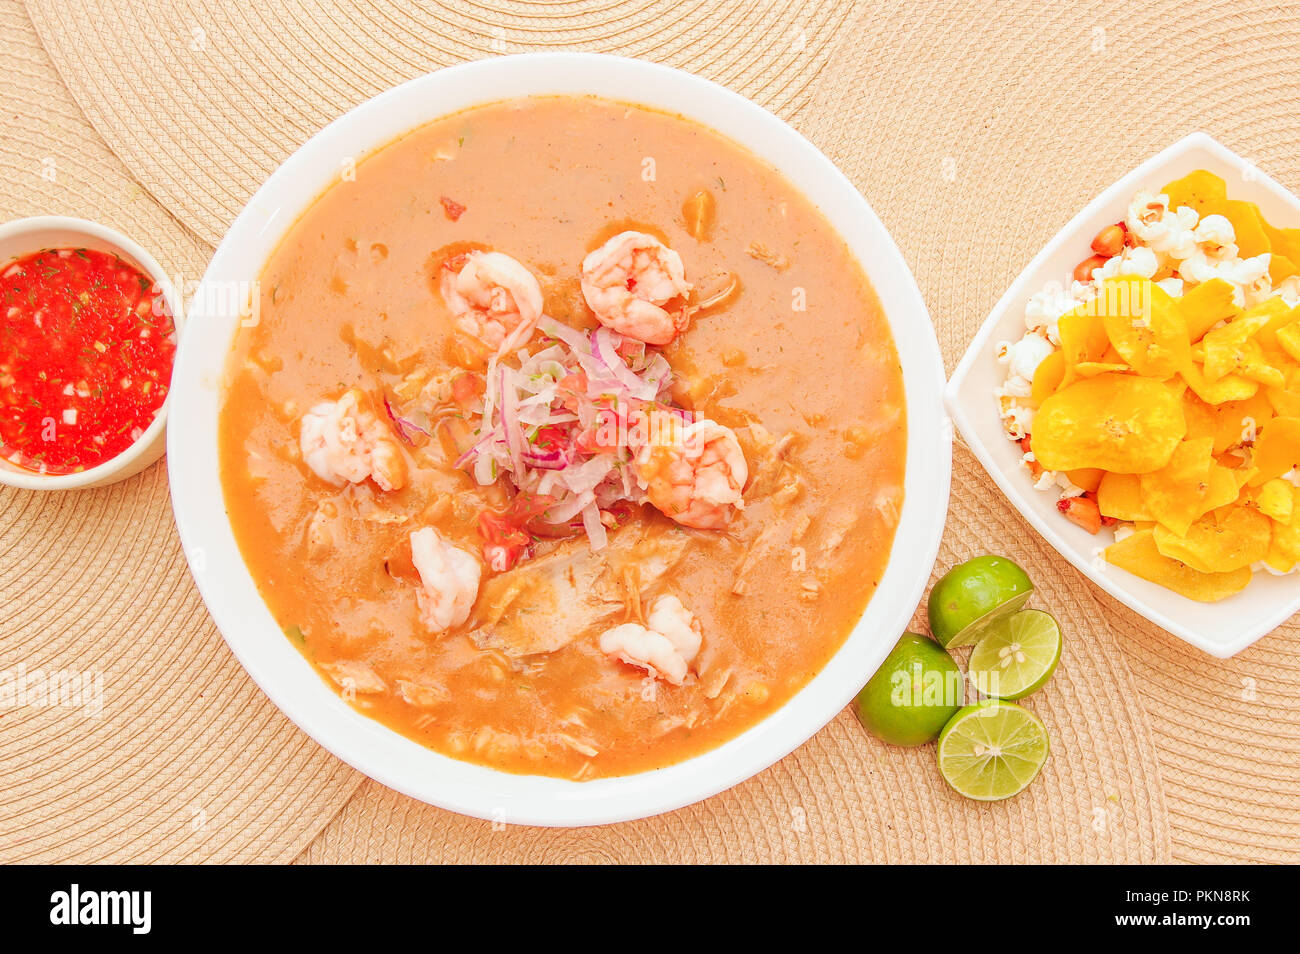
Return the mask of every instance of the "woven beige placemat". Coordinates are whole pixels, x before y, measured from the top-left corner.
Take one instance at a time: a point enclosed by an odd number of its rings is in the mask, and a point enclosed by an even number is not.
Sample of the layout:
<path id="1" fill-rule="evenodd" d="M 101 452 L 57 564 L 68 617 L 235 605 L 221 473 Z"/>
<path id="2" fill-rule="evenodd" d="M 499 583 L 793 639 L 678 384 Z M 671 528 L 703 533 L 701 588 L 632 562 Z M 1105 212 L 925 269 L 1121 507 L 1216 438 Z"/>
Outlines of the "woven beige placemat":
<path id="1" fill-rule="evenodd" d="M 422 805 L 370 781 L 299 859 L 307 863 L 358 861 L 451 862 L 830 862 L 941 863 L 1074 862 L 1147 863 L 1169 862 L 1169 832 L 1153 746 L 1126 669 L 1112 639 L 1096 624 L 1093 601 L 1053 565 L 1048 549 L 1018 516 L 999 503 L 995 487 L 967 452 L 956 456 L 954 477 L 976 492 L 968 506 L 953 511 L 938 561 L 941 567 L 983 552 L 986 539 L 1006 540 L 1005 554 L 1034 569 L 1035 605 L 1051 606 L 1070 637 L 1050 687 L 1026 701 L 1050 729 L 1052 752 L 1040 778 L 1022 795 L 1005 803 L 977 804 L 953 793 L 938 776 L 933 745 L 911 750 L 888 746 L 868 737 L 846 711 L 796 752 L 746 783 L 706 801 L 663 816 L 601 829 L 543 830 L 496 826 Z"/>
<path id="2" fill-rule="evenodd" d="M 844 72 L 814 90 L 801 126 L 853 178 L 896 237 L 927 299 L 950 371 L 989 309 L 1037 250 L 1085 203 L 1137 163 L 1191 131 L 1206 130 L 1296 191 L 1300 191 L 1300 70 L 1286 53 L 1300 43 L 1300 7 L 1254 0 L 996 5 L 949 0 L 933 4 L 880 4 L 846 33 L 845 45 L 831 56 Z M 1037 568 L 1054 567 L 1096 604 L 1089 611 L 1124 651 L 1154 736 L 1166 793 L 1175 858 L 1187 861 L 1300 861 L 1300 627 L 1293 621 L 1230 661 L 1216 661 L 1136 617 L 1053 555 Z M 959 517 L 982 492 L 954 482 L 953 509 Z"/>
<path id="3" fill-rule="evenodd" d="M 297 145 L 341 113 L 393 85 L 453 63 L 500 54 L 560 49 L 614 52 L 690 68 L 748 95 L 761 94 L 769 107 L 786 115 L 798 109 L 847 15 L 850 4 L 795 0 L 669 0 L 542 2 L 452 0 L 418 4 L 403 0 L 270 0 L 253 4 L 222 0 L 105 0 L 90 18 L 76 5 L 44 0 L 27 5 L 46 45 L 82 109 L 113 149 L 163 205 L 213 245 L 253 191 Z"/>
<path id="4" fill-rule="evenodd" d="M 351 796 L 361 778 L 298 731 L 253 685 L 226 648 L 194 590 L 171 518 L 165 467 L 160 464 L 123 483 L 100 490 L 48 494 L 0 489 L 0 689 L 0 809 L 0 862 L 107 861 L 289 860 Z M 211 252 L 142 189 L 82 117 L 40 46 L 26 14 L 14 0 L 0 0 L 0 219 L 52 212 L 104 221 L 139 239 L 174 273 L 198 275 Z"/>
<path id="5" fill-rule="evenodd" d="M 244 15 L 234 3 L 183 3 L 164 8 L 112 0 L 103 8 L 127 27 L 84 21 L 53 0 L 30 0 L 29 8 L 61 74 L 95 127 L 141 182 L 200 237 L 216 238 L 250 191 L 290 148 L 343 108 L 434 65 L 491 53 L 546 48 L 585 48 L 644 55 L 717 78 L 792 119 L 839 160 L 894 230 L 926 294 L 950 366 L 984 313 L 1036 248 L 1102 186 L 1189 125 L 1204 125 L 1287 181 L 1287 125 L 1297 99 L 1282 64 L 1295 30 L 1276 7 L 1259 3 L 1078 4 L 1053 13 L 1032 4 L 877 4 L 850 20 L 848 4 L 773 3 L 443 4 L 435 10 L 342 4 L 293 8 L 271 1 Z M 1072 641 L 1059 675 L 1032 703 L 1053 729 L 1054 757 L 1034 789 L 1005 806 L 974 806 L 954 798 L 936 781 L 930 753 L 894 751 L 869 741 L 843 716 L 796 754 L 735 791 L 661 819 L 582 832 L 502 831 L 410 802 L 368 781 L 303 859 L 574 857 L 741 859 L 1159 860 L 1228 857 L 1284 858 L 1294 847 L 1298 811 L 1294 800 L 1296 666 L 1275 661 L 1295 637 L 1277 634 L 1237 661 L 1218 665 L 1158 634 L 1101 616 L 1108 604 L 1010 512 L 964 451 L 958 453 L 952 517 L 940 565 L 986 548 L 989 539 L 1032 568 L 1045 604 L 1061 615 Z M 1180 724 L 1227 715 L 1241 750 L 1224 780 L 1212 732 L 1193 745 Z M 1249 669 L 1254 700 L 1195 699 L 1182 687 L 1187 673 L 1230 687 Z M 161 53 L 168 69 L 140 80 L 137 63 Z M 1168 674 L 1167 660 L 1186 658 L 1183 679 Z M 1135 682 L 1116 648 L 1130 654 Z"/>
<path id="6" fill-rule="evenodd" d="M 452 56 L 565 46 L 640 53 L 716 77 L 797 120 L 807 111 L 809 85 L 826 69 L 828 51 L 843 34 L 846 5 L 744 3 L 563 5 L 500 5 L 453 4 L 451 13 L 402 14 L 367 7 L 326 22 L 280 3 L 258 5 L 254 30 L 232 4 L 186 4 L 156 13 L 141 5 L 111 1 L 130 30 L 79 21 L 60 5 L 39 0 L 29 7 L 63 77 L 109 144 L 178 217 L 200 234 L 216 236 L 272 164 L 339 109 Z M 428 808 L 369 783 L 305 855 L 314 860 L 425 858 L 456 860 L 548 857 L 691 858 L 714 860 L 1165 860 L 1170 846 L 1153 747 L 1112 640 L 1094 629 L 1068 578 L 1053 567 L 1045 549 L 997 500 L 983 475 L 963 458 L 961 486 L 986 485 L 972 508 L 956 513 L 942 563 L 975 553 L 988 538 L 1007 539 L 1007 553 L 1035 567 L 1044 599 L 1077 634 L 1054 685 L 1034 703 L 1053 730 L 1057 753 L 1034 790 L 1007 805 L 978 806 L 953 796 L 937 778 L 931 750 L 904 752 L 872 743 L 844 715 L 794 756 L 736 790 L 672 815 L 627 825 L 582 832 L 493 831 L 489 825 Z M 143 56 L 158 53 L 174 67 L 137 97 L 119 82 Z M 188 143 L 185 164 L 177 165 L 170 143 Z M 199 56 L 185 55 L 190 42 L 204 48 Z"/>

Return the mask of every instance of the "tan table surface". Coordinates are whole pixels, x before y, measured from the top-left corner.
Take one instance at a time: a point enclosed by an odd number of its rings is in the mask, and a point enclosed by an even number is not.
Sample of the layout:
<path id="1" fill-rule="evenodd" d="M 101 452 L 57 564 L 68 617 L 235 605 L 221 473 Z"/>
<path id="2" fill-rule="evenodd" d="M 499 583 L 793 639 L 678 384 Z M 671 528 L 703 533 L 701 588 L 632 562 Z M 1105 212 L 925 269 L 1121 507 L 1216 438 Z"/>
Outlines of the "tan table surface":
<path id="1" fill-rule="evenodd" d="M 1092 586 L 1032 533 L 959 443 L 941 567 L 986 549 L 991 538 L 1035 575 L 1040 603 L 1060 616 L 1070 639 L 1057 677 L 1030 703 L 1053 731 L 1053 755 L 1042 777 L 1020 798 L 992 807 L 965 802 L 937 781 L 932 752 L 891 749 L 865 737 L 846 713 L 781 763 L 729 792 L 658 819 L 578 831 L 502 830 L 403 798 L 337 761 L 288 722 L 259 692 L 228 652 L 192 586 L 170 517 L 164 464 L 111 489 L 56 496 L 0 491 L 0 679 L 18 667 L 102 674 L 103 712 L 36 706 L 0 709 L 0 860 L 278 861 L 665 860 L 772 861 L 1300 861 L 1300 648 L 1294 620 L 1231 661 L 1215 661 L 1141 621 Z M 989 307 L 1037 249 L 1091 196 L 1155 150 L 1198 127 L 1209 131 L 1293 188 L 1300 188 L 1300 75 L 1290 56 L 1300 38 L 1300 9 L 1251 0 L 1072 4 L 725 2 L 265 2 L 108 0 L 95 20 L 56 0 L 1 0 L 0 211 L 7 218 L 50 211 L 96 219 L 126 229 L 180 276 L 197 279 L 229 221 L 277 161 L 337 113 L 400 80 L 464 59 L 537 49 L 585 49 L 636 55 L 695 71 L 744 93 L 793 123 L 838 162 L 892 229 L 924 292 L 950 370 Z"/>

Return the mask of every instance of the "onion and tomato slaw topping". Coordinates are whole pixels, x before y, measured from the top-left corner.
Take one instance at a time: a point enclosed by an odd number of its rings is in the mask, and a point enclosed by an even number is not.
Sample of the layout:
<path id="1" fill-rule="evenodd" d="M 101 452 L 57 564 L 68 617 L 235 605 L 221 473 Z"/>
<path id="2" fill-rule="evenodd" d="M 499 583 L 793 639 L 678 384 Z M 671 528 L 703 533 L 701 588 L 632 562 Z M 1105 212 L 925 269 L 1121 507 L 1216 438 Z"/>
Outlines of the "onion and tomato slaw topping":
<path id="1" fill-rule="evenodd" d="M 639 448 L 671 438 L 694 414 L 671 403 L 668 395 L 674 372 L 660 351 L 606 328 L 583 332 L 544 316 L 538 326 L 544 336 L 537 351 L 519 350 L 518 368 L 492 357 L 482 381 L 482 396 L 467 395 L 463 384 L 457 400 L 473 399 L 478 425 L 471 435 L 472 444 L 456 462 L 484 486 L 506 478 L 517 492 L 504 513 L 485 512 L 479 520 L 486 555 L 494 570 L 506 570 L 527 553 L 534 537 L 585 532 L 594 550 L 605 547 L 608 529 L 617 526 L 646 496 L 637 481 L 634 464 Z"/>

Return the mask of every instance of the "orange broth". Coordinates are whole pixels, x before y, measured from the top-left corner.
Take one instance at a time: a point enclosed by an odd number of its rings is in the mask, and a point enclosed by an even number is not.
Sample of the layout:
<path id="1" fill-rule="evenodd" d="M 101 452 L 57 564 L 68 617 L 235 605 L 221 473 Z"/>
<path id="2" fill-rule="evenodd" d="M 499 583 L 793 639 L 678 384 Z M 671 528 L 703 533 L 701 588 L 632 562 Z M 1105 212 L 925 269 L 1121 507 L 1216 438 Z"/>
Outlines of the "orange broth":
<path id="1" fill-rule="evenodd" d="M 228 363 L 220 425 L 221 472 L 227 509 L 244 558 L 273 616 L 326 680 L 363 714 L 441 753 L 511 772 L 584 779 L 653 770 L 715 748 L 774 712 L 823 668 L 854 627 L 884 572 L 902 503 L 906 433 L 902 373 L 887 322 L 862 270 L 820 212 L 771 166 L 722 136 L 683 118 L 595 98 L 546 97 L 484 105 L 425 125 L 372 155 L 322 195 L 290 229 L 261 274 L 259 323 L 239 331 Z M 414 586 L 390 570 L 407 536 L 433 513 L 439 533 L 478 554 L 477 516 L 501 497 L 453 466 L 456 457 L 437 441 L 405 450 L 411 480 L 387 494 L 370 484 L 336 488 L 316 478 L 300 459 L 297 428 L 305 410 L 354 386 L 375 395 L 431 374 L 482 367 L 483 354 L 463 342 L 438 292 L 437 269 L 449 250 L 469 246 L 501 250 L 528 266 L 541 281 L 547 314 L 574 327 L 595 327 L 576 279 L 583 255 L 624 227 L 653 232 L 684 258 L 688 279 L 702 287 L 731 274 L 739 285 L 732 300 L 702 314 L 666 349 L 683 404 L 736 430 L 750 466 L 745 509 L 725 531 L 687 530 L 644 505 L 625 529 L 678 554 L 671 570 L 649 582 L 639 598 L 675 593 L 703 626 L 703 649 L 683 686 L 668 685 L 601 653 L 598 636 L 625 616 L 599 618 L 556 651 L 515 659 L 470 638 L 483 606 L 461 627 L 436 635 L 420 624 Z M 708 228 L 689 225 L 683 203 L 705 190 L 716 208 Z M 581 562 L 605 560 L 579 538 L 556 544 Z M 557 605 L 541 599 L 507 607 L 507 614 L 553 613 Z M 311 544 L 313 520 L 330 522 L 331 544 Z M 529 574 L 528 559 L 506 573 Z"/>

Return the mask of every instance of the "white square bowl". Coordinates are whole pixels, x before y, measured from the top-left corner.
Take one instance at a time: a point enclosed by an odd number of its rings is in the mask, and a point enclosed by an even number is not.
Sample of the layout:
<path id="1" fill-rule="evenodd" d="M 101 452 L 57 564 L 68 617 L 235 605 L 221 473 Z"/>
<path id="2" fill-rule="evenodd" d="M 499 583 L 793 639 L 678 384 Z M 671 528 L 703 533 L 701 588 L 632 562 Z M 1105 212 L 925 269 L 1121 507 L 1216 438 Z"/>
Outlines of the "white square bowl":
<path id="1" fill-rule="evenodd" d="M 1025 333 L 1024 308 L 1030 296 L 1052 281 L 1068 285 L 1073 268 L 1092 253 L 1088 245 L 1100 229 L 1122 219 L 1133 196 L 1142 188 L 1152 191 L 1195 170 L 1204 168 L 1226 180 L 1230 197 L 1256 202 L 1265 218 L 1281 227 L 1300 226 L 1300 199 L 1205 133 L 1195 133 L 1167 148 L 1113 184 L 1072 219 L 1029 264 L 993 308 L 950 379 L 945 392 L 945 403 L 954 423 L 976 456 L 1013 505 L 1058 552 L 1101 588 L 1139 614 L 1192 645 L 1222 659 L 1234 655 L 1300 611 L 1300 576 L 1275 577 L 1261 571 L 1244 591 L 1218 603 L 1199 603 L 1105 563 L 1100 554 L 1105 542 L 1064 519 L 1056 509 L 1057 493 L 1036 490 L 1028 473 L 1020 466 L 1021 450 L 1003 431 L 993 391 L 1005 381 L 1005 368 L 995 359 L 997 342 L 1018 340 Z"/>

